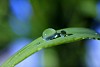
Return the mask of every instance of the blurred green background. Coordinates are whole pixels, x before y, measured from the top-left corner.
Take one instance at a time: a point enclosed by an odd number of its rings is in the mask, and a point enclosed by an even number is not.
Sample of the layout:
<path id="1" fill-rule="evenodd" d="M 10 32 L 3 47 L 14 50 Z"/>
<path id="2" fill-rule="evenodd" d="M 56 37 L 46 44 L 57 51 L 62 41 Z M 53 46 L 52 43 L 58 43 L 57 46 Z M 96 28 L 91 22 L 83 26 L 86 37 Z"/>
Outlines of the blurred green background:
<path id="1" fill-rule="evenodd" d="M 58 29 L 66 28 L 71 27 L 82 27 L 89 28 L 93 26 L 94 22 L 94 21 L 91 20 L 94 19 L 97 15 L 96 9 L 96 5 L 98 1 L 99 0 L 30 0 L 30 5 L 31 3 L 33 13 L 31 15 L 29 18 L 30 27 L 29 30 L 30 30 L 27 35 L 19 35 L 15 33 L 12 29 L 12 28 L 9 23 L 9 19 L 12 17 L 14 17 L 9 1 L 10 0 L 0 0 L 0 51 L 2 51 L 4 49 L 9 49 L 8 47 L 10 42 L 17 38 L 25 37 L 29 38 L 33 40 L 41 36 L 42 36 L 43 29 L 44 30 L 48 28 L 53 28 L 57 30 Z M 85 45 L 85 40 L 84 40 L 76 42 L 65 44 L 49 48 L 45 49 L 44 52 L 44 66 L 47 67 L 86 67 L 85 56 L 86 52 Z M 28 27 L 26 24 L 25 29 L 27 29 Z M 16 22 L 18 20 L 17 18 Z M 24 30 L 24 29 L 22 30 L 23 32 Z M 21 7 L 24 8 L 26 7 Z M 16 32 L 19 33 L 21 32 Z M 13 25 L 14 27 L 14 24 Z"/>

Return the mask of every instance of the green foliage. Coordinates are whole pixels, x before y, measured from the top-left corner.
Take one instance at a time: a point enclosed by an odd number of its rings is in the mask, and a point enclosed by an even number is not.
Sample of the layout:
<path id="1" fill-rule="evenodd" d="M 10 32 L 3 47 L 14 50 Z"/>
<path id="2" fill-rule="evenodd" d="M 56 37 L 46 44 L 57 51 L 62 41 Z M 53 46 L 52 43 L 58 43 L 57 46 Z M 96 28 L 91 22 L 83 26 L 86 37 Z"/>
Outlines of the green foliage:
<path id="1" fill-rule="evenodd" d="M 63 29 L 57 30 L 57 33 L 60 33 L 62 30 L 66 32 L 66 36 L 64 37 L 59 37 L 55 39 L 49 40 L 48 41 L 44 39 L 41 37 L 38 38 L 29 44 L 24 47 L 15 54 L 12 56 L 10 56 L 12 57 L 8 59 L 1 67 L 14 67 L 14 66 L 22 61 L 31 55 L 40 50 L 44 48 L 53 47 L 54 46 L 61 45 L 61 44 L 73 42 L 78 41 L 84 39 L 98 39 L 99 40 L 100 39 L 100 35 L 96 33 L 96 32 L 89 29 L 83 28 L 67 28 Z M 70 34 L 72 35 L 67 35 Z"/>

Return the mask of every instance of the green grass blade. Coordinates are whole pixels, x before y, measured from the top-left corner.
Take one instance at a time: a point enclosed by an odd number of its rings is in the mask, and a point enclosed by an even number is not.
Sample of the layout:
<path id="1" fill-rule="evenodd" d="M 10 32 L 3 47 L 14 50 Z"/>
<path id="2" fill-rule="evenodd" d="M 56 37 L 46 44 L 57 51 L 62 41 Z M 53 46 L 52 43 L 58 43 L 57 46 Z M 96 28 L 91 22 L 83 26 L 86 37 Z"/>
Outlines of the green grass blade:
<path id="1" fill-rule="evenodd" d="M 40 37 L 37 39 L 33 41 L 29 44 L 24 47 L 12 56 L 3 64 L 2 65 L 1 67 L 14 67 L 14 66 L 22 61 L 31 55 L 40 50 L 44 48 L 50 47 L 63 44 L 65 43 L 69 43 L 72 42 L 84 39 L 98 39 L 99 40 L 100 39 L 100 35 L 98 34 L 94 31 L 89 29 L 83 28 L 65 28 L 65 29 L 57 30 L 57 31 L 59 34 L 61 30 L 65 31 L 67 34 L 73 34 L 68 36 L 63 37 L 59 37 L 55 39 L 47 41 L 45 40 L 41 37 Z"/>

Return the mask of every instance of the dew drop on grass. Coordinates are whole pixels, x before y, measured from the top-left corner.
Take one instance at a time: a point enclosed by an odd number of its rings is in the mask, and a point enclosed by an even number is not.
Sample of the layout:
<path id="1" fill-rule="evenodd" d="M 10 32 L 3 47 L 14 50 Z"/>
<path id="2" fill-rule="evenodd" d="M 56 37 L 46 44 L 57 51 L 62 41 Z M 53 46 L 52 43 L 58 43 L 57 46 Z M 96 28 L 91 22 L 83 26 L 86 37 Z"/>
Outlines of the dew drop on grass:
<path id="1" fill-rule="evenodd" d="M 61 37 L 65 37 L 66 35 L 66 31 L 62 30 L 60 34 Z"/>
<path id="2" fill-rule="evenodd" d="M 100 40 L 100 38 L 96 38 L 99 40 Z"/>
<path id="3" fill-rule="evenodd" d="M 46 40 L 50 40 L 54 39 L 58 37 L 56 30 L 52 29 L 53 28 L 49 28 L 45 30 L 44 31 L 42 35 L 43 39 Z"/>
<path id="4" fill-rule="evenodd" d="M 97 38 L 93 38 L 91 39 L 95 39 Z"/>

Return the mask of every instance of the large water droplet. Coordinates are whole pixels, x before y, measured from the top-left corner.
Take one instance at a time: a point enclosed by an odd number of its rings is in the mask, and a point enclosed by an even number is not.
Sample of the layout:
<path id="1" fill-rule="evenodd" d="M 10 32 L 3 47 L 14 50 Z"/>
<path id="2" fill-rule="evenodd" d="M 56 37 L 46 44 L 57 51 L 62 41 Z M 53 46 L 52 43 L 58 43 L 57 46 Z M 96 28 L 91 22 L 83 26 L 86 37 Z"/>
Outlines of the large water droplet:
<path id="1" fill-rule="evenodd" d="M 57 38 L 57 34 L 56 30 L 52 29 L 53 28 L 49 28 L 45 30 L 44 31 L 42 35 L 43 39 L 47 40 L 51 40 Z"/>

